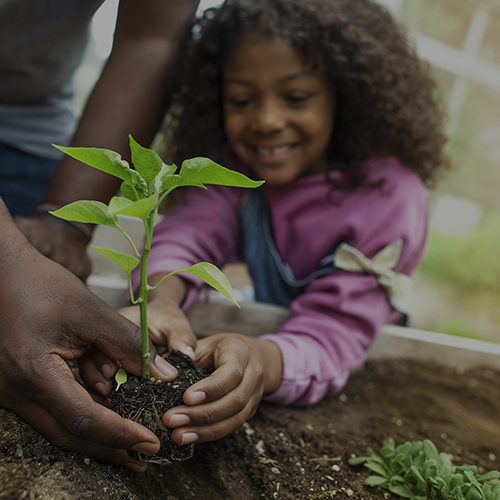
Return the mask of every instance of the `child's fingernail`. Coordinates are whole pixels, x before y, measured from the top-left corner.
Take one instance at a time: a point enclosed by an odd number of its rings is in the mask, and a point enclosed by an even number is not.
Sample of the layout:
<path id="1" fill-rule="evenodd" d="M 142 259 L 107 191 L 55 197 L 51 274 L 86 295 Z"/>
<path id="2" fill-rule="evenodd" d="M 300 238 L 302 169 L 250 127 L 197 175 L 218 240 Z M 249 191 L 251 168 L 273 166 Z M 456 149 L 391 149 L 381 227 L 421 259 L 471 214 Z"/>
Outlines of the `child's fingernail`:
<path id="1" fill-rule="evenodd" d="M 194 443 L 197 441 L 198 441 L 199 437 L 196 433 L 191 432 L 187 432 L 182 435 L 182 438 L 181 445 L 185 445 L 189 444 Z"/>
<path id="2" fill-rule="evenodd" d="M 147 455 L 153 455 L 157 453 L 159 451 L 160 447 L 159 443 L 145 442 L 140 442 L 132 447 L 131 449 L 136 452 Z"/>
<path id="3" fill-rule="evenodd" d="M 155 359 L 155 364 L 160 373 L 166 378 L 169 379 L 175 378 L 177 375 L 177 370 L 164 359 L 161 357 L 157 355 Z"/>
<path id="4" fill-rule="evenodd" d="M 101 382 L 97 382 L 95 385 L 95 389 L 101 394 L 104 396 L 106 396 L 107 395 L 106 388 L 105 384 Z"/>
<path id="5" fill-rule="evenodd" d="M 177 427 L 189 424 L 190 423 L 190 419 L 187 415 L 183 414 L 173 414 L 168 423 L 168 427 Z"/>
<path id="6" fill-rule="evenodd" d="M 192 393 L 189 397 L 189 404 L 191 405 L 195 405 L 201 402 L 206 399 L 206 393 L 201 391 L 197 391 Z"/>
<path id="7" fill-rule="evenodd" d="M 113 375 L 113 369 L 107 364 L 103 364 L 101 368 L 101 370 L 106 379 L 110 379 Z"/>

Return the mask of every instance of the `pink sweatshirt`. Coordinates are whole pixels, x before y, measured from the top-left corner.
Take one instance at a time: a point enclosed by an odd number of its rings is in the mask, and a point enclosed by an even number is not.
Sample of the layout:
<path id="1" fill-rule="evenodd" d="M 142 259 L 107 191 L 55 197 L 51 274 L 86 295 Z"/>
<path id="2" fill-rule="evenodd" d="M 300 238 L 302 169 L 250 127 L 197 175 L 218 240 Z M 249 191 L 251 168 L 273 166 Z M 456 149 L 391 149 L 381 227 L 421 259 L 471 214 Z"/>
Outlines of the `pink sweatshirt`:
<path id="1" fill-rule="evenodd" d="M 356 249 L 371 259 L 383 248 L 401 238 L 405 242 L 395 271 L 410 274 L 423 256 L 427 232 L 428 208 L 426 189 L 419 177 L 393 157 L 373 158 L 367 164 L 369 180 L 387 179 L 382 188 L 363 187 L 350 191 L 336 189 L 321 175 L 300 178 L 284 186 L 265 186 L 276 247 L 283 261 L 287 262 L 298 280 L 316 270 L 320 261 L 341 241 L 354 242 Z M 290 319 L 276 332 L 261 337 L 277 344 L 281 351 L 284 367 L 282 383 L 276 392 L 266 395 L 264 399 L 273 403 L 303 405 L 316 403 L 326 395 L 338 392 L 345 386 L 350 375 L 364 363 L 364 351 L 374 342 L 382 325 L 395 319 L 385 291 L 372 275 L 339 270 L 317 279 L 307 286 L 305 292 L 292 302 Z M 220 267 L 227 263 L 240 261 L 240 224 L 238 206 L 244 193 L 243 189 L 208 185 L 208 189 L 188 188 L 181 203 L 157 225 L 150 256 L 149 275 L 186 268 L 199 261 L 208 261 Z M 187 308 L 195 299 L 202 282 L 193 276 L 185 275 L 189 283 L 188 294 L 183 307 Z M 333 182 L 342 178 L 342 173 L 333 172 Z"/>

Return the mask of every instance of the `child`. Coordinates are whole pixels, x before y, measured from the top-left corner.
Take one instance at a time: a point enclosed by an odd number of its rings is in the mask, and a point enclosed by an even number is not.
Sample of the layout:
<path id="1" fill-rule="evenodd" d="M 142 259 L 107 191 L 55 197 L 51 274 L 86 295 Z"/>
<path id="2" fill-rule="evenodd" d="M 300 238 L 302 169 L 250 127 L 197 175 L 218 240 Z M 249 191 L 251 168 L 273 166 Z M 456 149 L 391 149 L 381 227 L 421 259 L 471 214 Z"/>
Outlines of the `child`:
<path id="1" fill-rule="evenodd" d="M 185 268 L 198 261 L 209 261 L 221 267 L 230 261 L 246 261 L 255 286 L 257 300 L 291 307 L 290 319 L 276 332 L 258 338 L 222 333 L 194 342 L 182 311 L 194 301 L 200 283 L 192 276 L 168 278 L 150 297 L 151 336 L 156 345 L 195 347 L 194 358 L 214 374 L 186 391 L 185 406 L 170 410 L 164 417 L 165 424 L 175 429 L 173 437 L 180 444 L 217 439 L 238 428 L 255 410 L 262 399 L 280 404 L 310 405 L 343 388 L 351 374 L 363 364 L 365 350 L 373 343 L 381 326 L 407 312 L 397 291 L 422 258 L 427 233 L 427 197 L 424 183 L 432 181 L 447 162 L 433 80 L 390 15 L 370 0 L 226 0 L 221 8 L 208 10 L 195 28 L 180 75 L 182 84 L 171 110 L 171 138 L 177 165 L 185 158 L 205 155 L 231 168 L 267 182 L 259 190 L 246 190 L 214 186 L 187 189 L 180 205 L 170 211 L 157 228 L 150 256 L 151 284 L 173 270 Z M 123 313 L 137 322 L 139 313 L 133 307 Z"/>

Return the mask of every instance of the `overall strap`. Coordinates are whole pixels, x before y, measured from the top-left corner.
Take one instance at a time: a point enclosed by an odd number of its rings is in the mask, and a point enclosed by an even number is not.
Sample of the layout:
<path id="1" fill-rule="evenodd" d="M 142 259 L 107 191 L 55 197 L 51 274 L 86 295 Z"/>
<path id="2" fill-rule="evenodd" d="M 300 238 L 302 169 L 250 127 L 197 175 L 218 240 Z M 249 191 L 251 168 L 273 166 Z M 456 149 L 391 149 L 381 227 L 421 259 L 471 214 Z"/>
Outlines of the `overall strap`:
<path id="1" fill-rule="evenodd" d="M 289 307 L 292 301 L 304 292 L 307 285 L 320 276 L 331 273 L 335 270 L 333 259 L 335 250 L 322 260 L 318 269 L 304 279 L 296 279 L 289 265 L 282 260 L 276 248 L 273 237 L 268 206 L 264 188 L 260 187 L 256 189 L 247 190 L 240 205 L 240 212 L 242 231 L 243 257 L 248 267 L 249 273 L 254 283 L 255 297 L 257 301 Z"/>

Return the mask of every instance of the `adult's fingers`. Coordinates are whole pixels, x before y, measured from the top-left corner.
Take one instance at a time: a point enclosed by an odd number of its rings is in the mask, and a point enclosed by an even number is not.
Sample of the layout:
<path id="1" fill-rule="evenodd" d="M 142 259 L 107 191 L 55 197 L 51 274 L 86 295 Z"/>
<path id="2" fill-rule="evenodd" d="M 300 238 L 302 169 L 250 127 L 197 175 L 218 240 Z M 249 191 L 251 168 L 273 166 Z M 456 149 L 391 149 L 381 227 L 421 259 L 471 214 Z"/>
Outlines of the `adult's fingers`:
<path id="1" fill-rule="evenodd" d="M 146 470 L 147 464 L 138 461 L 130 457 L 126 450 L 112 448 L 108 447 L 76 437 L 70 433 L 55 420 L 51 414 L 43 407 L 36 403 L 25 404 L 17 413 L 30 425 L 41 434 L 45 436 L 53 446 L 55 446 L 64 451 L 70 451 L 79 453 L 109 463 L 122 464 L 138 472 L 142 472 Z M 138 446 L 138 448 L 144 450 L 140 453 L 150 454 L 155 448 L 154 442 L 149 445 L 144 447 Z"/>
<path id="2" fill-rule="evenodd" d="M 85 281 L 91 272 L 91 262 L 86 251 L 86 247 L 88 243 L 87 238 L 68 223 L 49 214 L 42 214 L 32 217 L 14 217 L 14 220 L 21 231 L 30 242 L 41 254 L 62 265 L 83 281 Z"/>
<path id="3" fill-rule="evenodd" d="M 52 416 L 51 421 L 58 423 L 57 429 L 65 429 L 64 438 L 70 435 L 79 440 L 103 446 L 108 448 L 130 450 L 142 444 L 146 449 L 159 447 L 158 439 L 151 431 L 136 423 L 121 417 L 114 412 L 94 402 L 86 390 L 74 380 L 73 375 L 64 361 L 53 355 L 43 380 L 31 380 L 32 387 L 27 398 L 25 393 L 10 398 L 9 408 L 18 413 L 22 414 L 33 427 L 38 430 L 39 419 L 30 414 L 25 415 L 24 406 L 36 404 Z M 56 433 L 45 435 L 49 441 L 61 444 L 60 439 Z M 42 430 L 46 432 L 51 429 L 46 426 Z"/>

